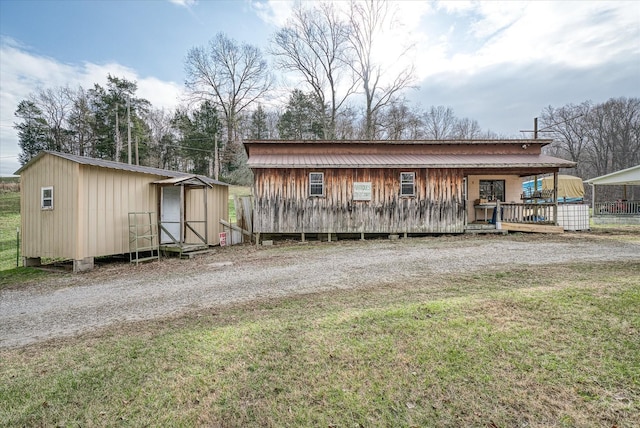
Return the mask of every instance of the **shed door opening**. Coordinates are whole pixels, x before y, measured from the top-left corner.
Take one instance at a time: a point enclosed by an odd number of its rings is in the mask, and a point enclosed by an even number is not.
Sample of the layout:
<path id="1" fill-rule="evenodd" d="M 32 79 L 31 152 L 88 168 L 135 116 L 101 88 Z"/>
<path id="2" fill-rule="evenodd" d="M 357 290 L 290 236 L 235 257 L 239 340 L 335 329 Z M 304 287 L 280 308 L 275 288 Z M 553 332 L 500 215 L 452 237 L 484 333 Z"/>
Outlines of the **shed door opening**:
<path id="1" fill-rule="evenodd" d="M 164 227 L 176 240 L 181 241 L 181 188 L 178 186 L 162 186 L 161 218 L 161 222 Z M 164 230 L 161 230 L 161 238 L 160 242 L 163 244 L 173 242 Z"/>

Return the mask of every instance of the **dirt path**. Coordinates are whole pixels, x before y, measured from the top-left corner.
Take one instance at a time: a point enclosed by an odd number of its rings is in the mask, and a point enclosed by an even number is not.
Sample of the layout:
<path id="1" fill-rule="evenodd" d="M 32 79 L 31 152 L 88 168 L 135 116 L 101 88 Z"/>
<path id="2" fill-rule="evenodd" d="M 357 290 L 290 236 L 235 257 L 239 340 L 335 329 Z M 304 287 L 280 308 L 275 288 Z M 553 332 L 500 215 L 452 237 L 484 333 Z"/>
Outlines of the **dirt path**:
<path id="1" fill-rule="evenodd" d="M 537 265 L 574 262 L 629 260 L 640 261 L 640 237 L 598 236 L 583 234 L 566 234 L 561 236 L 529 235 L 417 238 L 404 240 L 344 241 L 329 243 L 289 243 L 260 248 L 253 246 L 219 248 L 212 254 L 193 260 L 168 259 L 143 265 L 113 264 L 102 266 L 89 273 L 79 275 L 67 274 L 55 275 L 46 283 L 0 290 L 0 348 L 14 348 L 49 339 L 73 335 L 119 323 L 166 317 L 199 309 L 253 300 L 337 289 L 367 287 L 420 279 L 435 274 L 503 269 L 508 266 Z"/>

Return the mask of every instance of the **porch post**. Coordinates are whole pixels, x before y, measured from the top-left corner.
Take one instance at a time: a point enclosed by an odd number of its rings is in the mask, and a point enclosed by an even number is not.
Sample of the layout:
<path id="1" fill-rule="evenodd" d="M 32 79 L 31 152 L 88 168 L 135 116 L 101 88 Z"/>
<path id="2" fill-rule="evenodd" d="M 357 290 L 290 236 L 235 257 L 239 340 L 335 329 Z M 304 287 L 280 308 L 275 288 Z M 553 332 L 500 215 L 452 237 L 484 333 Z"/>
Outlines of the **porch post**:
<path id="1" fill-rule="evenodd" d="M 185 244 L 186 235 L 185 212 L 186 205 L 185 194 L 185 186 L 180 184 L 180 242 Z"/>
<path id="2" fill-rule="evenodd" d="M 209 246 L 208 233 L 208 207 L 207 203 L 208 195 L 208 188 L 207 186 L 203 186 L 204 195 L 204 211 L 205 229 L 204 233 L 205 241 L 205 245 Z"/>
<path id="3" fill-rule="evenodd" d="M 555 171 L 554 174 L 554 205 L 553 209 L 554 217 L 554 223 L 557 227 L 558 223 L 558 219 L 557 217 L 558 211 L 558 171 Z"/>

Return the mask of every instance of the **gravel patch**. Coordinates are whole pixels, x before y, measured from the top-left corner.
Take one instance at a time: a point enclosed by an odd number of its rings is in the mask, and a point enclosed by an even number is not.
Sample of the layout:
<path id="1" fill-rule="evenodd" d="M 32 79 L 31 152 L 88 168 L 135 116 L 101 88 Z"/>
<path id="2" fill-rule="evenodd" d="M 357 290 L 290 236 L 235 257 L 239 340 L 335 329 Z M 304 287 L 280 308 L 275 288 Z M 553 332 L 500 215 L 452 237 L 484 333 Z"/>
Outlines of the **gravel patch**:
<path id="1" fill-rule="evenodd" d="M 75 335 L 120 323 L 169 317 L 196 310 L 266 298 L 272 298 L 339 289 L 349 289 L 378 286 L 427 277 L 431 275 L 503 269 L 509 267 L 556 264 L 575 262 L 640 261 L 640 240 L 575 234 L 555 235 L 464 236 L 365 241 L 343 241 L 328 243 L 279 243 L 271 247 L 242 246 L 218 248 L 211 254 L 192 260 L 165 259 L 141 265 L 115 264 L 101 266 L 90 273 L 54 275 L 44 283 L 0 291 L 0 348 L 15 348 L 45 340 Z"/>

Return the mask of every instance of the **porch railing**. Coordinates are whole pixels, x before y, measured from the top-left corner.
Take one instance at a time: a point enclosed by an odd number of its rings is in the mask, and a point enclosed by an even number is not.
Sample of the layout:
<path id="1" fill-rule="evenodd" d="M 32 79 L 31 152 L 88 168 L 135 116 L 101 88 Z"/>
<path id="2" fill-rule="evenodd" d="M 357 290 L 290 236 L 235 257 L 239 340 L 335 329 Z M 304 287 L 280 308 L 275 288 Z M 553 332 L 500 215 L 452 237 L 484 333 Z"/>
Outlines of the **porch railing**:
<path id="1" fill-rule="evenodd" d="M 516 223 L 556 224 L 556 205 L 547 203 L 530 204 L 528 203 L 500 203 L 501 213 L 501 219 L 503 222 Z"/>
<path id="2" fill-rule="evenodd" d="M 607 202 L 595 202 L 594 207 L 593 214 L 599 216 L 617 216 L 640 215 L 640 201 L 633 201 L 617 200 L 619 201 Z"/>

